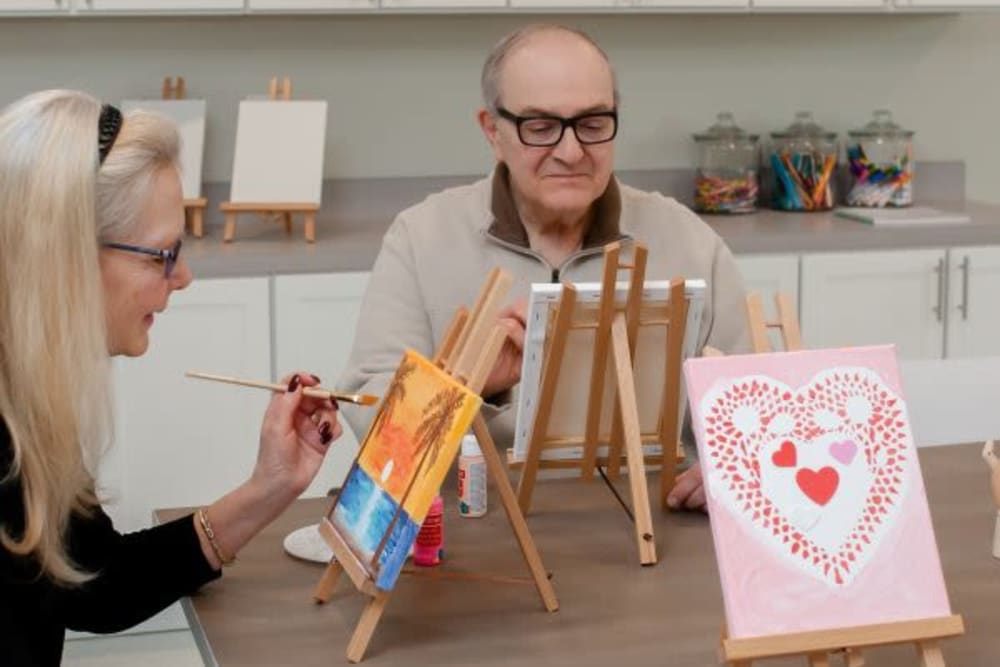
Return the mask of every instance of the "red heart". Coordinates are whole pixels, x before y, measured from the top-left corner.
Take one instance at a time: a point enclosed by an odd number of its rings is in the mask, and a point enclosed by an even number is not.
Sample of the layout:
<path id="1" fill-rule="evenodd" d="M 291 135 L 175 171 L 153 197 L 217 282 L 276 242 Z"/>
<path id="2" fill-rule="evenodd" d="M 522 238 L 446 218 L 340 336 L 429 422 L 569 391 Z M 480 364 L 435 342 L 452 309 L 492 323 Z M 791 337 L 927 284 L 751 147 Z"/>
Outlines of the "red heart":
<path id="1" fill-rule="evenodd" d="M 779 467 L 794 467 L 797 462 L 797 454 L 796 449 L 793 443 L 789 441 L 784 441 L 778 451 L 772 454 L 772 462 Z"/>
<path id="2" fill-rule="evenodd" d="M 800 489 L 812 500 L 819 505 L 825 505 L 831 499 L 839 484 L 839 475 L 833 467 L 826 466 L 817 471 L 807 468 L 801 468 L 796 474 L 796 481 Z"/>

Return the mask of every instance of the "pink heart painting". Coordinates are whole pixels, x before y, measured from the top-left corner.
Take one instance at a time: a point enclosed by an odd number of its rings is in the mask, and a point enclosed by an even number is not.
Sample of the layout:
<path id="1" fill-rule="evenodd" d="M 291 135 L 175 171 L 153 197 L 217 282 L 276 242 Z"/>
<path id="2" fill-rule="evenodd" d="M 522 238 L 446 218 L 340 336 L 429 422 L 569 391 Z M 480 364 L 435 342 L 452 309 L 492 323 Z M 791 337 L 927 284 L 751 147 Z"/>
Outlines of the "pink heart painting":
<path id="1" fill-rule="evenodd" d="M 753 526 L 754 534 L 811 574 L 838 585 L 850 582 L 879 544 L 888 520 L 900 506 L 909 470 L 907 444 L 909 432 L 900 400 L 872 370 L 854 367 L 823 371 L 798 388 L 765 376 L 741 376 L 717 385 L 700 400 L 706 439 L 706 463 L 711 483 L 728 501 L 729 509 Z"/>
<path id="2" fill-rule="evenodd" d="M 927 597 L 929 608 L 948 608 L 906 408 L 900 392 L 893 350 L 885 347 L 697 359 L 685 362 L 685 373 L 727 607 L 746 611 L 746 628 L 765 627 L 771 613 L 789 613 L 782 628 L 810 629 L 820 610 L 844 605 L 846 625 L 869 613 L 878 621 L 897 617 L 881 603 L 864 610 L 849 600 L 891 590 L 899 595 L 898 576 L 907 576 L 901 564 L 916 568 L 911 583 L 933 589 Z M 782 599 L 775 595 L 776 587 L 796 591 Z M 789 576 L 789 572 L 800 572 L 801 581 Z M 838 604 L 826 604 L 832 595 Z M 804 609 L 790 613 L 800 603 Z"/>

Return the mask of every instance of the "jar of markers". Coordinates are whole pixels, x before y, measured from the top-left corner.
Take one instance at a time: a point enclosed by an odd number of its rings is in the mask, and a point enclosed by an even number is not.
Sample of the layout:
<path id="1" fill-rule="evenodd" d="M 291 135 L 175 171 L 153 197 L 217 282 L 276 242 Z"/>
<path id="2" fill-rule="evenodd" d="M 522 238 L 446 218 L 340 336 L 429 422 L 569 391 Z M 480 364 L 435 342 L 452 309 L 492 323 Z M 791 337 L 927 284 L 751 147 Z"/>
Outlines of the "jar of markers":
<path id="1" fill-rule="evenodd" d="M 695 178 L 695 210 L 702 213 L 719 213 L 728 214 L 751 213 L 756 210 L 758 198 L 758 136 L 746 132 L 735 123 L 733 115 L 727 111 L 717 114 L 717 121 L 704 132 L 694 135 L 698 151 L 698 166 Z"/>
<path id="2" fill-rule="evenodd" d="M 846 151 L 852 183 L 845 198 L 847 205 L 858 207 L 904 207 L 913 204 L 913 180 L 912 143 L 913 131 L 904 129 L 893 121 L 890 111 L 878 110 L 873 113 L 873 119 L 863 127 L 848 132 L 849 139 Z"/>
<path id="3" fill-rule="evenodd" d="M 832 209 L 835 201 L 834 186 L 838 147 L 836 133 L 825 130 L 814 121 L 811 113 L 807 111 L 796 112 L 794 122 L 784 130 L 771 133 L 772 145 L 767 162 L 772 174 L 772 205 L 775 209 L 789 211 L 823 211 Z"/>

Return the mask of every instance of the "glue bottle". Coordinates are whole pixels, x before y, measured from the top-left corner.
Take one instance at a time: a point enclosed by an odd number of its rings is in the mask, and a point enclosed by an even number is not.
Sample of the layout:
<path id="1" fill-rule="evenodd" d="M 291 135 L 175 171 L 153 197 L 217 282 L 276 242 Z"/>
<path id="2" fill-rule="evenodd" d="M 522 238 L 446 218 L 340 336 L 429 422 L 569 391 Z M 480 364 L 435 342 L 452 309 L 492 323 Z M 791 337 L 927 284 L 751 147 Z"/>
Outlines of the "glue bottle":
<path id="1" fill-rule="evenodd" d="M 415 565 L 424 566 L 436 566 L 442 561 L 444 554 L 443 507 L 443 500 L 439 494 L 433 500 L 416 538 L 413 553 L 413 561 Z"/>
<path id="2" fill-rule="evenodd" d="M 460 516 L 470 518 L 484 516 L 487 510 L 487 473 L 485 460 L 476 437 L 472 434 L 466 434 L 463 439 L 461 445 L 461 451 L 458 461 L 458 491 Z"/>

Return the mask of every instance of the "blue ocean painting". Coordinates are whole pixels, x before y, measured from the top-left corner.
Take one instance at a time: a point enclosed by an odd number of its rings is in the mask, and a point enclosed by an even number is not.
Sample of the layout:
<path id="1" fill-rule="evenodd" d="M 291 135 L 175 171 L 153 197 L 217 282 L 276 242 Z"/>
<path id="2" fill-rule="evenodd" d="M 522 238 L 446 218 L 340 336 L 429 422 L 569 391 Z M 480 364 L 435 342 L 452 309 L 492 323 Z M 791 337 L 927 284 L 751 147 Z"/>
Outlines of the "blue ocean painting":
<path id="1" fill-rule="evenodd" d="M 386 532 L 399 506 L 392 497 L 379 487 L 360 466 L 354 466 L 342 490 L 334 512 L 333 520 L 358 556 L 366 565 L 370 560 Z M 410 549 L 420 528 L 405 512 L 401 513 L 381 554 L 375 583 L 377 588 L 386 591 L 391 590 L 405 562 Z"/>

